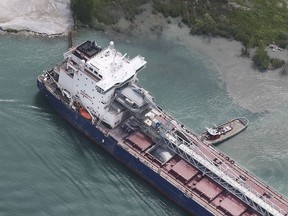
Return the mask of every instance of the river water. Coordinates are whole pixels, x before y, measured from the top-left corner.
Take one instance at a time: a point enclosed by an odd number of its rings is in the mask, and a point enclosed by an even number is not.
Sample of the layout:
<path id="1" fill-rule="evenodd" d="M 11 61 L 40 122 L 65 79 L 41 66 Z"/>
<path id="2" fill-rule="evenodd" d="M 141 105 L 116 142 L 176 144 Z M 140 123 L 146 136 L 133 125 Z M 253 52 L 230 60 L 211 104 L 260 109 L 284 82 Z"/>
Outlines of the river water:
<path id="1" fill-rule="evenodd" d="M 4 35 L 0 39 L 0 129 L 0 186 L 1 192 L 0 215 L 70 215 L 103 215 L 107 216 L 122 215 L 156 215 L 163 216 L 186 215 L 188 214 L 126 168 L 67 123 L 52 109 L 38 92 L 36 85 L 36 78 L 41 72 L 62 59 L 62 54 L 67 48 L 66 38 L 47 39 L 49 38 Z M 79 43 L 87 39 L 96 39 L 99 45 L 106 46 L 110 40 L 114 40 L 116 48 L 132 57 L 138 54 L 144 55 L 149 64 L 139 75 L 139 82 L 154 95 L 159 105 L 198 134 L 208 126 L 221 123 L 238 116 L 246 116 L 250 121 L 249 127 L 241 134 L 218 146 L 219 149 L 232 157 L 240 164 L 268 183 L 284 195 L 288 195 L 288 170 L 287 111 L 287 104 L 283 104 L 272 112 L 251 113 L 229 98 L 225 83 L 219 80 L 218 72 L 211 58 L 197 50 L 193 50 L 161 37 L 157 38 L 128 38 L 116 39 L 116 36 L 82 30 L 74 34 L 74 43 Z"/>

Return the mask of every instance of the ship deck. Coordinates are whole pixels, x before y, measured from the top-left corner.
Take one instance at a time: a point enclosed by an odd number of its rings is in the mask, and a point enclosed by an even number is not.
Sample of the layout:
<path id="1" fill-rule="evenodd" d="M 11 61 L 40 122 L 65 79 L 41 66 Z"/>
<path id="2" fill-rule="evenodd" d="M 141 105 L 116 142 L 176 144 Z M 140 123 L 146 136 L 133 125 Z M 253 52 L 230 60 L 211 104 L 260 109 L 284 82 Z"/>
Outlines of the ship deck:
<path id="1" fill-rule="evenodd" d="M 231 193 L 191 164 L 176 154 L 164 163 L 151 154 L 151 149 L 157 146 L 150 137 L 139 129 L 131 131 L 128 133 L 120 126 L 108 131 L 108 133 L 117 140 L 119 140 L 120 145 L 131 154 L 149 167 L 182 191 L 187 197 L 191 197 L 202 205 L 209 209 L 214 215 L 251 216 L 261 215 L 244 202 Z M 206 159 L 214 162 L 216 166 L 226 171 L 226 175 L 232 177 L 239 176 L 234 180 L 239 181 L 244 181 L 247 188 L 252 191 L 258 197 L 270 205 L 273 206 L 284 215 L 288 213 L 288 202 L 285 198 L 278 194 L 271 188 L 264 183 L 260 181 L 253 175 L 237 164 L 226 155 L 212 147 L 205 144 L 198 139 L 198 136 L 186 130 L 189 137 L 201 152 L 205 155 Z"/>

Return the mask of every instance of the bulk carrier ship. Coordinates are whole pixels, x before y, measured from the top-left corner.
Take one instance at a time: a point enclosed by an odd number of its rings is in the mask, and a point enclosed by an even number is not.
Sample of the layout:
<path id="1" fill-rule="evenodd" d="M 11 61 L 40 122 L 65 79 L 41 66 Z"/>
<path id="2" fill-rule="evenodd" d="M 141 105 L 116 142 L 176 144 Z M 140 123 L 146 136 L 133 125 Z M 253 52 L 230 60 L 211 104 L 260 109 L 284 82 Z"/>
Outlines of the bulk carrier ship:
<path id="1" fill-rule="evenodd" d="M 139 55 L 131 59 L 116 50 L 113 42 L 103 49 L 94 41 L 87 41 L 64 53 L 64 60 L 51 69 L 46 71 L 37 78 L 37 85 L 41 92 L 60 115 L 130 169 L 143 178 L 161 192 L 195 216 L 225 215 L 234 216 L 256 216 L 260 215 L 269 216 L 281 216 L 288 215 L 288 203 L 287 199 L 239 165 L 227 156 L 213 147 L 205 144 L 200 140 L 199 136 L 159 108 L 150 93 L 139 85 L 137 77 L 138 72 L 145 67 L 146 63 L 145 59 Z"/>

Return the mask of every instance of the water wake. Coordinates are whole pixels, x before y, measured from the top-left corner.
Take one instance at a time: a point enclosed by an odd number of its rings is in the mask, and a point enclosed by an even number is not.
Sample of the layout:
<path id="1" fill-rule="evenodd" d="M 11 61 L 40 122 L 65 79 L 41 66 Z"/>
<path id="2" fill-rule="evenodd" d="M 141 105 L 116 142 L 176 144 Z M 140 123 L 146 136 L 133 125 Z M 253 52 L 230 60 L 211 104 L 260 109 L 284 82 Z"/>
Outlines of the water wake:
<path id="1" fill-rule="evenodd" d="M 13 99 L 0 99 L 0 102 L 7 103 L 12 103 L 19 102 L 17 100 Z"/>

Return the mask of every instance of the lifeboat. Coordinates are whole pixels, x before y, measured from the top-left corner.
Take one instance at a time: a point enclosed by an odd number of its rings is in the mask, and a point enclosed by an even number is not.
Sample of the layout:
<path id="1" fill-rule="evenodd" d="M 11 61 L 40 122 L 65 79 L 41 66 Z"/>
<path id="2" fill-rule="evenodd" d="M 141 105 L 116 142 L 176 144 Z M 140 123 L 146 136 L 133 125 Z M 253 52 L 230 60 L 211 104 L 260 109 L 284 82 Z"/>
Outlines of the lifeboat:
<path id="1" fill-rule="evenodd" d="M 80 115 L 86 119 L 88 120 L 92 120 L 92 118 L 90 114 L 89 114 L 85 108 L 81 107 L 79 110 Z"/>

